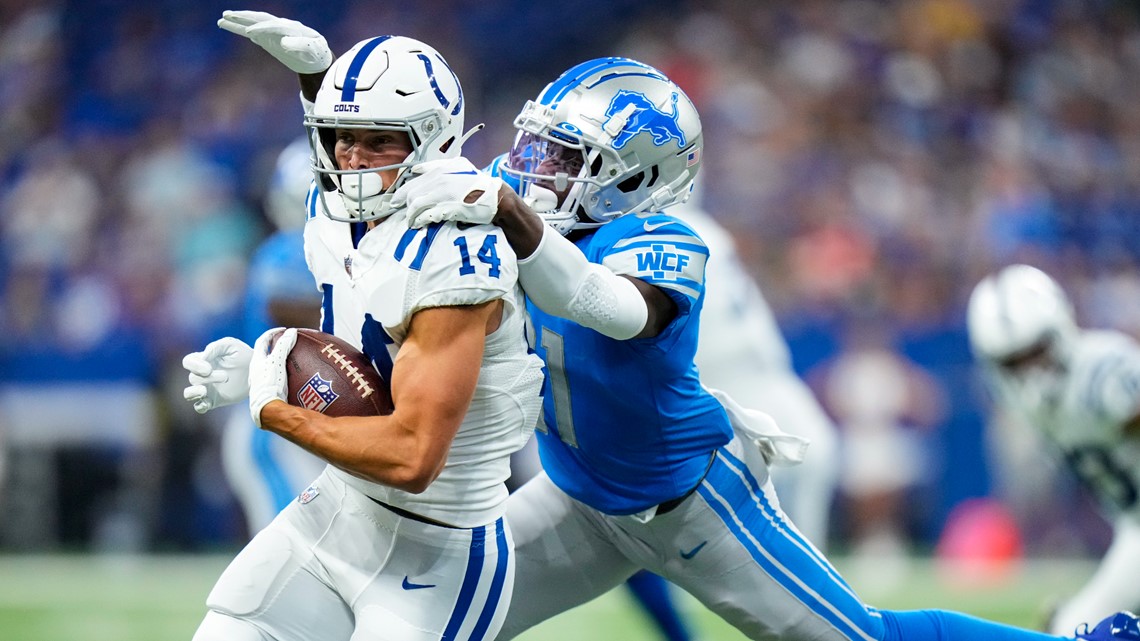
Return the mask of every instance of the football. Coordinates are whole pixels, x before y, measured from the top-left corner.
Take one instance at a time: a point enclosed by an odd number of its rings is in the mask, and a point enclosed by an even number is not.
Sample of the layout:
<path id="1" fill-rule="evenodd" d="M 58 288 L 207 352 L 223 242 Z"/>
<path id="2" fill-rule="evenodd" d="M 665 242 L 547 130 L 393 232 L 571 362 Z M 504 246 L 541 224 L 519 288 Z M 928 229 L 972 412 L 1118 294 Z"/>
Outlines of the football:
<path id="1" fill-rule="evenodd" d="M 386 415 L 393 411 L 389 384 L 375 369 L 367 356 L 340 338 L 312 329 L 298 329 L 296 343 L 286 360 L 288 383 L 288 403 L 335 417 Z"/>

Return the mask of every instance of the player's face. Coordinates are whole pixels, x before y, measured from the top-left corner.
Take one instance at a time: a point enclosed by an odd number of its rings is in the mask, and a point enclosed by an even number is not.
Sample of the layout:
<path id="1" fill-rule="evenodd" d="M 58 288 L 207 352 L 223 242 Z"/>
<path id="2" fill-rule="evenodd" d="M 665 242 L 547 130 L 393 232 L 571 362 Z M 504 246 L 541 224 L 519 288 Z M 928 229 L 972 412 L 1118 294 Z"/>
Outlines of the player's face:
<path id="1" fill-rule="evenodd" d="M 585 160 L 581 150 L 563 145 L 528 133 L 523 133 L 518 138 L 508 158 L 508 166 L 518 170 L 553 178 L 560 173 L 570 178 L 577 178 L 581 175 Z M 557 204 L 562 205 L 572 185 L 568 183 L 559 190 L 554 180 L 545 181 L 542 186 L 553 191 L 558 197 Z"/>
<path id="2" fill-rule="evenodd" d="M 404 162 L 413 149 L 408 133 L 400 131 L 355 129 L 336 129 L 335 159 L 340 170 L 360 170 L 394 165 Z M 399 169 L 379 171 L 385 190 L 394 183 L 398 175 Z"/>

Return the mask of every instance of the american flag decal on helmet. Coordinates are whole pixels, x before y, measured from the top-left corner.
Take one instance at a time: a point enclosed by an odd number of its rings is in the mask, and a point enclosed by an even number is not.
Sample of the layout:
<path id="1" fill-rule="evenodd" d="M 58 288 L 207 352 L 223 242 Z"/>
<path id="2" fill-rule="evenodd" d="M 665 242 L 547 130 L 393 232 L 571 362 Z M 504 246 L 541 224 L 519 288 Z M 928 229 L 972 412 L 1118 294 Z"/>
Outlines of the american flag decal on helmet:
<path id="1" fill-rule="evenodd" d="M 701 152 L 700 148 L 694 148 L 687 154 L 686 161 L 686 167 L 690 167 L 694 165 L 699 162 Z"/>
<path id="2" fill-rule="evenodd" d="M 322 378 L 319 373 L 315 373 L 300 389 L 297 394 L 297 399 L 301 407 L 319 412 L 323 412 L 340 396 L 332 390 L 331 382 Z"/>

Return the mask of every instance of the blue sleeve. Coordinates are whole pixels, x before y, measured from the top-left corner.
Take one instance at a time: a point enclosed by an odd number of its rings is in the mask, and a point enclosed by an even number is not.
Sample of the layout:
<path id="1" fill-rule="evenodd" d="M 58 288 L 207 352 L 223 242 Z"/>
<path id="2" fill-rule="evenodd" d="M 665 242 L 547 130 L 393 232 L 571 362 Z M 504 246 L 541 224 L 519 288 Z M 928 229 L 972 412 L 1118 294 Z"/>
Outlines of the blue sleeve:
<path id="1" fill-rule="evenodd" d="M 590 261 L 602 264 L 618 274 L 635 277 L 663 290 L 678 304 L 680 313 L 687 314 L 703 295 L 708 248 L 698 234 L 693 229 L 676 218 L 665 214 L 655 214 L 648 216 L 624 216 L 608 223 L 599 229 L 592 243 Z"/>

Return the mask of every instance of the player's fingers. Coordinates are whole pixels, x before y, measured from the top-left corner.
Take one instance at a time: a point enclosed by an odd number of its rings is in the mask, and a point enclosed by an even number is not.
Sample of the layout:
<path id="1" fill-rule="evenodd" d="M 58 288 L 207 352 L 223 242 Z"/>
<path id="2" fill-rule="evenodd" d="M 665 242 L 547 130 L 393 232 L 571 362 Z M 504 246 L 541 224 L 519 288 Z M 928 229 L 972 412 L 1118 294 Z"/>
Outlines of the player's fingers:
<path id="1" fill-rule="evenodd" d="M 222 15 L 224 19 L 236 25 L 243 26 L 247 26 L 262 22 L 276 18 L 277 17 L 266 12 L 247 10 L 225 10 Z"/>
<path id="2" fill-rule="evenodd" d="M 217 24 L 219 28 L 243 37 L 248 37 L 247 31 L 245 26 L 240 25 L 220 19 Z"/>
<path id="3" fill-rule="evenodd" d="M 257 358 L 262 355 L 268 354 L 271 350 L 270 348 L 271 342 L 279 333 L 283 332 L 284 328 L 278 327 L 267 330 L 260 335 L 253 347 L 253 357 Z"/>
<path id="4" fill-rule="evenodd" d="M 273 355 L 282 355 L 282 358 L 290 352 L 296 344 L 297 336 L 297 328 L 289 328 L 284 331 L 277 340 L 273 347 Z"/>
<path id="5" fill-rule="evenodd" d="M 211 364 L 206 360 L 205 356 L 201 351 L 185 355 L 182 361 L 182 366 L 193 375 L 204 376 L 208 376 L 213 369 Z"/>
<path id="6" fill-rule="evenodd" d="M 190 385 L 184 389 L 183 395 L 185 400 L 190 401 L 198 401 L 202 399 L 206 396 L 206 388 L 202 385 Z"/>
<path id="7" fill-rule="evenodd" d="M 201 401 L 194 403 L 193 407 L 198 414 L 204 414 L 208 412 L 213 407 L 209 402 L 205 400 L 201 400 Z"/>
<path id="8" fill-rule="evenodd" d="M 224 383 L 229 380 L 229 375 L 227 371 L 223 370 L 215 370 L 204 376 L 202 376 L 191 373 L 188 377 L 188 382 L 192 385 L 210 385 Z"/>

